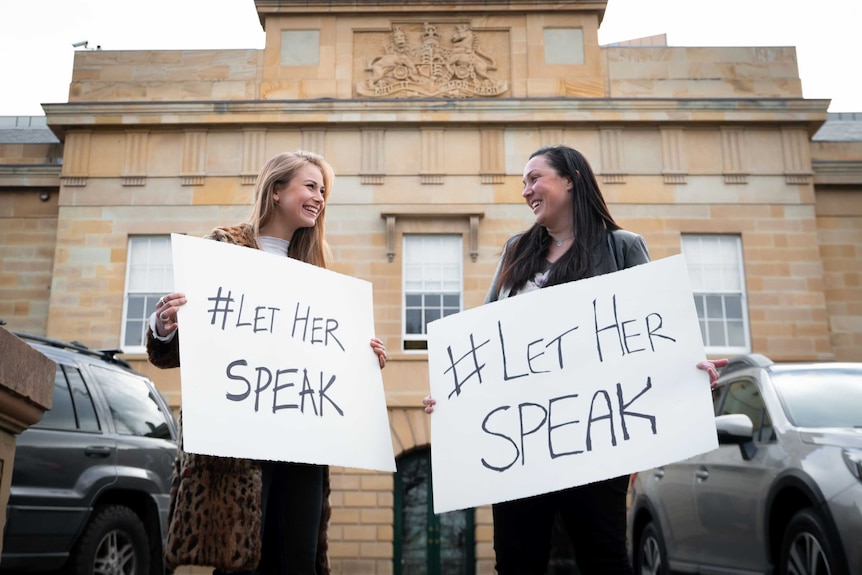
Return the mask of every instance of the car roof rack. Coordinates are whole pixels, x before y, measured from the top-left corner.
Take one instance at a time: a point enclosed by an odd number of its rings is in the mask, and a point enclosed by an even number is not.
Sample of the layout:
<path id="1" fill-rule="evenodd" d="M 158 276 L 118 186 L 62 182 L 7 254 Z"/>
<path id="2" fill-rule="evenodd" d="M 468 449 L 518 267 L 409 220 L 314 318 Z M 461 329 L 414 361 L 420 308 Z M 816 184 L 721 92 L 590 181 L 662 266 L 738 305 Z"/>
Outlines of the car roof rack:
<path id="1" fill-rule="evenodd" d="M 128 369 L 132 369 L 131 365 L 124 359 L 116 356 L 118 354 L 123 353 L 121 349 L 92 349 L 77 341 L 67 342 L 44 337 L 12 331 L 13 334 L 22 339 L 38 342 L 53 347 L 60 349 L 70 349 L 89 356 L 98 358 L 110 363 L 118 365 Z"/>
<path id="2" fill-rule="evenodd" d="M 756 367 L 767 368 L 775 363 L 767 357 L 760 354 L 750 353 L 731 358 L 727 366 L 720 369 L 720 374 L 723 375 L 746 368 Z"/>

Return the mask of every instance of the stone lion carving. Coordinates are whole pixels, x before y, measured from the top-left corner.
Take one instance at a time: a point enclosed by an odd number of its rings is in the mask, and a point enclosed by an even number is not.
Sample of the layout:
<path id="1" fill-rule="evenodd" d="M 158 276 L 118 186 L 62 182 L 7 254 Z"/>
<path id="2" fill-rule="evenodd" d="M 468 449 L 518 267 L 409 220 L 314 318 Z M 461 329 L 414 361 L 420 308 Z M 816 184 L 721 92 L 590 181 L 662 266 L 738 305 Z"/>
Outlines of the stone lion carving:
<path id="1" fill-rule="evenodd" d="M 455 28 L 451 41 L 453 46 L 450 51 L 446 67 L 451 74 L 460 79 L 471 78 L 481 80 L 490 80 L 488 71 L 496 70 L 495 60 L 481 51 L 478 45 L 478 39 L 473 32 L 470 26 L 466 24 L 459 24 Z"/>
<path id="2" fill-rule="evenodd" d="M 412 59 L 406 35 L 400 27 L 395 27 L 392 32 L 392 41 L 387 48 L 386 53 L 371 59 L 366 70 L 372 72 L 371 82 L 375 84 L 390 74 L 400 80 L 408 79 L 418 80 L 418 71 Z"/>

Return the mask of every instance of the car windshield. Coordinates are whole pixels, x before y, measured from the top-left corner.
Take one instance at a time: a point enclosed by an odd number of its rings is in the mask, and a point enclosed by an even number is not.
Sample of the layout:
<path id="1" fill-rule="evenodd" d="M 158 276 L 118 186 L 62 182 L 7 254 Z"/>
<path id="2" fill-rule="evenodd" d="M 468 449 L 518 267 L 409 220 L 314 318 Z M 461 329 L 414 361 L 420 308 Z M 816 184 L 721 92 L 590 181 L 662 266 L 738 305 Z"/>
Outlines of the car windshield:
<path id="1" fill-rule="evenodd" d="M 816 428 L 833 427 L 862 428 L 862 368 L 850 367 L 838 367 L 823 369 L 792 369 L 773 372 L 774 386 L 789 419 L 795 426 Z"/>

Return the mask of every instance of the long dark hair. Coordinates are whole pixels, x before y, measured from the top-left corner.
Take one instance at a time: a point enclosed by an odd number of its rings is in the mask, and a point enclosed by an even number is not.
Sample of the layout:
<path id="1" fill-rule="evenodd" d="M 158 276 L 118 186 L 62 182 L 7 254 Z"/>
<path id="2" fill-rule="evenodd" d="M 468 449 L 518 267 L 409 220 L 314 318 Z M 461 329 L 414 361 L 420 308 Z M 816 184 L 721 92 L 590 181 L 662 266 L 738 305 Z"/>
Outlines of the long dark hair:
<path id="1" fill-rule="evenodd" d="M 607 233 L 620 228 L 611 215 L 600 190 L 595 176 L 585 157 L 575 149 L 562 145 L 542 147 L 529 157 L 544 156 L 550 166 L 561 178 L 569 178 L 572 182 L 572 217 L 574 237 L 572 244 L 563 256 L 551 265 L 546 285 L 555 285 L 588 277 L 593 267 L 594 252 L 606 243 Z M 544 271 L 546 264 L 544 259 L 552 240 L 546 228 L 536 223 L 510 243 L 505 253 L 498 284 L 502 288 L 509 288 L 513 291 L 519 290 L 538 273 Z M 598 253 L 610 253 L 606 249 Z"/>

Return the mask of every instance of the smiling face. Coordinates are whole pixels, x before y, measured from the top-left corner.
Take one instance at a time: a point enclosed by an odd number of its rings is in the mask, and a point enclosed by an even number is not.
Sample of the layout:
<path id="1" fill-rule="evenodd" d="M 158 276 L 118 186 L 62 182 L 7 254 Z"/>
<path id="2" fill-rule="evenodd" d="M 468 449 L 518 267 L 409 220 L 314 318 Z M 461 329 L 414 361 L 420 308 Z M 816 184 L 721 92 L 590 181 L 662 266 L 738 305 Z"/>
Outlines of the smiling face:
<path id="1" fill-rule="evenodd" d="M 524 189 L 522 195 L 533 212 L 537 223 L 546 228 L 555 239 L 568 239 L 573 235 L 572 196 L 572 183 L 570 179 L 559 175 L 549 163 L 544 155 L 539 155 L 530 159 L 525 166 L 523 180 Z"/>
<path id="2" fill-rule="evenodd" d="M 291 240 L 296 229 L 313 227 L 325 206 L 323 177 L 320 169 L 315 164 L 307 163 L 297 171 L 292 179 L 285 183 L 276 184 L 272 197 L 275 203 L 272 221 L 266 226 L 267 230 L 261 229 L 262 233 Z"/>

